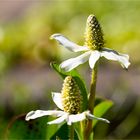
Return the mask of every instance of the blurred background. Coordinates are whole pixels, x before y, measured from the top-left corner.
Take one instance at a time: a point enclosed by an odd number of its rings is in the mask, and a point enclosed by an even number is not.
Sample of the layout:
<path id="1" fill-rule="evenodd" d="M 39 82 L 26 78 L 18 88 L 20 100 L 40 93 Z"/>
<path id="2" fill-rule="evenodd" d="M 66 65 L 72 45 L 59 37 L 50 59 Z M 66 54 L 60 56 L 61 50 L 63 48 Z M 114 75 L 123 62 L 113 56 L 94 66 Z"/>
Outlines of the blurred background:
<path id="1" fill-rule="evenodd" d="M 139 88 L 140 82 L 140 0 L 137 0 L 86 0 L 24 0 L 0 0 L 0 125 L 0 138 L 5 139 L 15 138 L 14 139 L 20 138 L 24 130 L 23 125 L 18 123 L 12 129 L 12 126 L 16 119 L 21 116 L 32 110 L 41 109 L 53 109 L 56 107 L 52 101 L 51 96 L 51 91 L 61 91 L 63 80 L 50 68 L 50 62 L 55 61 L 59 63 L 66 59 L 78 55 L 72 53 L 61 47 L 53 40 L 48 39 L 53 33 L 61 33 L 80 45 L 84 44 L 84 36 L 86 21 L 89 14 L 95 14 L 101 24 L 105 39 L 106 47 L 111 48 L 123 53 L 129 54 L 131 63 L 131 65 L 128 71 L 122 69 L 118 63 L 109 61 L 102 59 L 99 67 L 97 89 L 97 96 L 109 99 L 114 102 L 114 106 L 109 110 L 105 116 L 107 118 L 111 121 L 111 125 L 104 125 L 100 122 L 95 129 L 95 139 L 140 139 L 139 129 L 140 130 L 140 92 Z M 87 83 L 87 87 L 89 88 L 90 78 L 90 70 L 88 64 L 85 64 L 77 68 Z M 29 138 L 28 136 L 23 138 Z"/>

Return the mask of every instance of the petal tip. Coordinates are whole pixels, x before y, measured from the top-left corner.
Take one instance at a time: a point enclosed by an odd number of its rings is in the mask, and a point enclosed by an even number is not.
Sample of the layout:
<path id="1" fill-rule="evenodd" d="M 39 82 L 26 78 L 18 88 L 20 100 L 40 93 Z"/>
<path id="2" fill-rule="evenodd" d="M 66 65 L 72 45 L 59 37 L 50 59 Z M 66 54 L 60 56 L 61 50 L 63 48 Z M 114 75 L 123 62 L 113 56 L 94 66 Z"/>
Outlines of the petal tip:
<path id="1" fill-rule="evenodd" d="M 25 120 L 27 121 L 31 120 L 29 118 L 25 117 Z"/>
<path id="2" fill-rule="evenodd" d="M 49 39 L 52 40 L 53 38 L 53 36 L 50 36 Z"/>
<path id="3" fill-rule="evenodd" d="M 55 95 L 55 93 L 53 92 L 51 92 L 52 96 L 52 99 Z"/>
<path id="4" fill-rule="evenodd" d="M 69 68 L 68 68 L 64 66 L 63 61 L 59 66 L 60 69 L 66 72 L 68 72 L 72 70 L 74 70 Z"/>
<path id="5" fill-rule="evenodd" d="M 55 39 L 57 37 L 62 36 L 64 36 L 59 33 L 56 33 L 52 35 L 51 34 L 50 39 Z"/>
<path id="6" fill-rule="evenodd" d="M 109 124 L 111 122 L 109 120 L 102 118 L 99 119 L 104 122 Z"/>
<path id="7" fill-rule="evenodd" d="M 110 121 L 108 120 L 106 120 L 106 123 L 110 124 Z"/>
<path id="8" fill-rule="evenodd" d="M 25 120 L 28 121 L 32 118 L 29 118 L 32 116 L 32 114 L 33 116 L 35 111 L 32 111 L 30 112 L 26 115 Z"/>
<path id="9" fill-rule="evenodd" d="M 46 124 L 51 125 L 51 123 L 49 122 Z"/>
<path id="10" fill-rule="evenodd" d="M 129 67 L 131 63 L 129 62 L 126 64 L 122 65 L 123 68 L 127 71 L 128 71 L 128 67 Z"/>

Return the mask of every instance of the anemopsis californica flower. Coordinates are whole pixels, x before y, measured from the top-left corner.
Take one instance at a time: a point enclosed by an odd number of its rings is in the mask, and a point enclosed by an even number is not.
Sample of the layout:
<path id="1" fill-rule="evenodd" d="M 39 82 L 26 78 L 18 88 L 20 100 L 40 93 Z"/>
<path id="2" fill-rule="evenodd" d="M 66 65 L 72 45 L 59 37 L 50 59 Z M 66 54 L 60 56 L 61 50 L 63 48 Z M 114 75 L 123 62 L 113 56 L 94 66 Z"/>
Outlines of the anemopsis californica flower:
<path id="1" fill-rule="evenodd" d="M 67 76 L 64 81 L 63 87 L 62 89 L 62 93 L 58 93 L 54 92 L 52 93 L 52 97 L 54 102 L 57 106 L 57 107 L 61 109 L 62 110 L 47 110 L 49 111 L 40 110 L 32 111 L 27 114 L 25 119 L 28 121 L 32 119 L 35 119 L 43 116 L 47 116 L 51 115 L 57 117 L 59 118 L 47 123 L 50 124 L 58 124 L 63 122 L 66 121 L 68 125 L 71 125 L 73 123 L 85 120 L 86 119 L 95 119 L 109 123 L 109 122 L 107 119 L 101 118 L 96 117 L 89 112 L 88 110 L 81 113 L 80 114 L 80 109 L 82 101 L 82 99 L 79 88 L 76 83 L 74 79 L 70 76 Z"/>
<path id="2" fill-rule="evenodd" d="M 85 44 L 84 46 L 80 46 L 69 40 L 69 39 L 64 36 L 60 34 L 54 34 L 50 37 L 53 39 L 56 39 L 60 44 L 69 50 L 73 52 L 84 52 L 84 53 L 75 58 L 71 58 L 65 61 L 60 64 L 60 67 L 66 71 L 70 71 L 75 68 L 81 64 L 85 63 L 85 62 L 89 61 L 90 68 L 93 69 L 96 63 L 99 59 L 100 57 L 104 57 L 109 60 L 118 61 L 121 65 L 123 68 L 127 69 L 130 64 L 128 55 L 119 53 L 114 50 L 107 48 L 104 47 L 104 43 L 103 34 L 99 23 L 98 22 L 98 21 L 94 15 L 90 15 L 87 20 L 87 25 L 85 35 Z"/>

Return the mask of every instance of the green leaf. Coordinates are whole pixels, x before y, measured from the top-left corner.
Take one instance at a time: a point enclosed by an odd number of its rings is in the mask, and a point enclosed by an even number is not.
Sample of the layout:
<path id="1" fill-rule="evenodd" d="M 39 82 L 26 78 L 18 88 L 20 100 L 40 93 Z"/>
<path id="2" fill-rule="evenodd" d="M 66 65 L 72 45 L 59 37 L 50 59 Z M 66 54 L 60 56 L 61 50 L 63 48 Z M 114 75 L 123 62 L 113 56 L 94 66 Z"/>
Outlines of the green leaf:
<path id="1" fill-rule="evenodd" d="M 84 126 L 84 122 L 78 122 L 79 123 L 75 123 L 73 124 L 74 126 L 75 132 L 76 132 L 79 139 L 80 140 L 84 139 L 83 138 L 83 135 L 81 129 L 80 123 L 81 123 L 82 126 L 82 123 L 83 123 Z"/>
<path id="2" fill-rule="evenodd" d="M 109 100 L 106 100 L 100 103 L 96 106 L 95 105 L 94 111 L 94 115 L 97 117 L 101 117 L 113 106 L 113 102 Z M 95 126 L 99 120 L 94 120 L 93 123 L 93 127 L 95 127 Z"/>
<path id="3" fill-rule="evenodd" d="M 82 95 L 83 99 L 83 104 L 82 111 L 86 110 L 87 108 L 88 99 L 87 98 L 87 92 L 85 84 L 83 79 L 82 81 L 80 74 L 75 70 L 69 71 L 71 72 L 66 72 L 60 68 L 58 64 L 54 62 L 53 63 L 52 61 L 51 66 L 63 79 L 67 76 L 69 75 L 73 77 L 78 85 Z"/>
<path id="4" fill-rule="evenodd" d="M 51 138 L 57 131 L 58 129 L 59 131 L 60 126 L 58 124 L 54 125 L 56 124 L 52 125 L 47 125 L 46 138 L 47 140 Z"/>
<path id="5" fill-rule="evenodd" d="M 45 124 L 47 125 L 46 134 L 46 140 L 50 140 L 52 138 L 50 137 L 54 137 L 53 136 L 60 128 L 63 124 L 58 124 L 60 125 L 56 124 L 51 125 Z M 47 122 L 52 121 L 52 118 L 55 119 L 53 117 L 49 116 L 46 118 L 48 118 Z"/>
<path id="6" fill-rule="evenodd" d="M 57 132 L 49 139 L 51 140 L 58 139 L 65 140 L 69 139 L 69 129 L 70 125 L 69 127 L 66 123 L 62 125 L 58 130 L 59 131 L 55 131 Z M 78 138 L 76 133 L 74 130 L 74 140 L 78 140 Z"/>
<path id="7" fill-rule="evenodd" d="M 7 128 L 6 131 L 5 135 L 6 139 L 43 139 L 41 140 L 46 139 L 46 117 L 38 118 L 40 119 L 32 120 L 27 122 L 26 120 L 25 122 L 25 114 L 17 116 L 13 118 L 12 119 L 9 123 Z"/>
<path id="8" fill-rule="evenodd" d="M 57 138 L 62 139 L 68 139 L 69 137 L 68 138 L 69 132 L 69 130 L 67 124 L 66 123 L 64 124 L 59 128 L 61 129 L 57 129 L 59 130 L 55 132 L 57 133 L 53 133 L 55 134 L 49 139 L 52 140 L 53 140 Z M 53 126 L 53 125 L 52 124 L 52 126 Z"/>
<path id="9" fill-rule="evenodd" d="M 6 139 L 40 139 L 44 140 L 47 139 L 47 140 L 51 138 L 60 128 L 62 125 L 63 124 L 57 125 L 48 125 L 47 122 L 48 122 L 53 119 L 51 118 L 53 117 L 47 117 L 45 116 L 34 120 L 26 121 L 25 120 L 25 114 L 14 117 L 9 123 L 5 134 Z"/>

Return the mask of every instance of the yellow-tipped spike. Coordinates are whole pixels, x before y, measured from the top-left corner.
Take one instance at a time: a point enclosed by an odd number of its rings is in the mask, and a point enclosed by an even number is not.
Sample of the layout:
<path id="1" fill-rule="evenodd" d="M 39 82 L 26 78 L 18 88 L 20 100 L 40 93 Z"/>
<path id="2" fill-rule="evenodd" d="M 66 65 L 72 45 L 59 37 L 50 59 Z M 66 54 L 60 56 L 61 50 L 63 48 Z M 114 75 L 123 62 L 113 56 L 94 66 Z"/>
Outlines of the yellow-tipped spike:
<path id="1" fill-rule="evenodd" d="M 104 43 L 103 34 L 99 23 L 97 19 L 94 15 L 90 15 L 87 19 L 86 29 L 85 36 L 85 45 L 91 49 L 94 50 L 100 50 L 103 46 L 104 48 Z"/>
<path id="2" fill-rule="evenodd" d="M 79 88 L 77 84 L 73 78 L 71 77 L 73 76 L 67 76 L 64 81 L 62 91 L 62 101 L 63 107 L 65 112 L 67 112 L 71 114 L 76 114 L 80 112 L 81 104 L 82 100 L 81 102 L 82 99 Z"/>

